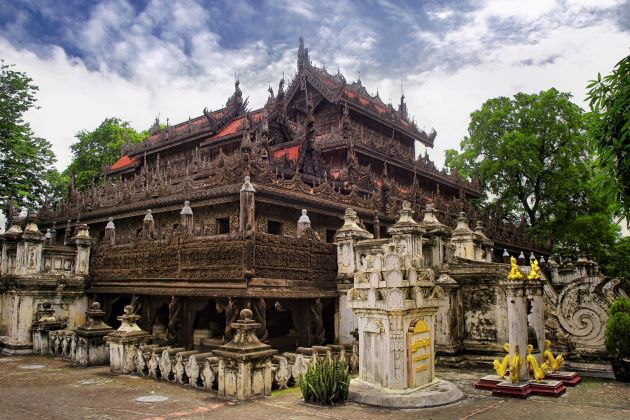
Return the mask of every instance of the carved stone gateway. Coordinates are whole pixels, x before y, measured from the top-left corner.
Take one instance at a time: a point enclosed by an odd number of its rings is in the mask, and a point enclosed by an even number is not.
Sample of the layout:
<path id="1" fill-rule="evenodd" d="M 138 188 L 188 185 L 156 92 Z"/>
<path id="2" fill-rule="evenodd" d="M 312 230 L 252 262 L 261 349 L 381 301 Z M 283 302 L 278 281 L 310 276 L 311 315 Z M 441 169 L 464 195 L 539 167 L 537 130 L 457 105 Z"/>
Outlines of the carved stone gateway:
<path id="1" fill-rule="evenodd" d="M 393 407 L 423 407 L 446 404 L 459 400 L 464 395 L 453 384 L 434 378 L 434 364 L 435 316 L 442 301 L 443 291 L 435 284 L 433 270 L 422 268 L 422 227 L 413 220 L 409 203 L 405 202 L 401 208 L 399 221 L 389 229 L 393 239 L 385 243 L 383 253 L 366 255 L 367 267 L 357 272 L 354 279 L 354 287 L 348 291 L 348 302 L 358 319 L 359 349 L 359 378 L 351 381 L 349 399 L 366 404 Z"/>
<path id="2" fill-rule="evenodd" d="M 232 324 L 236 332 L 233 340 L 212 353 L 219 357 L 218 378 L 218 395 L 222 397 L 244 400 L 271 395 L 272 381 L 272 369 L 271 358 L 277 351 L 259 341 L 255 333 L 261 325 L 252 319 L 254 313 L 249 309 L 243 309 L 240 313 L 240 319 Z"/>

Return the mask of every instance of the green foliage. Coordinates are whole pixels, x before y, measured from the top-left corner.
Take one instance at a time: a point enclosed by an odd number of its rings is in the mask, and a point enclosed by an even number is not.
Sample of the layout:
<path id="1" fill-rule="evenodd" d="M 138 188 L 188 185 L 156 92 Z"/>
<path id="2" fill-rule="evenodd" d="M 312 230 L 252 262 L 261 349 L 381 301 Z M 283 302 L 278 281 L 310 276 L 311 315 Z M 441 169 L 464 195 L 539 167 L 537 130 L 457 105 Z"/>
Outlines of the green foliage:
<path id="1" fill-rule="evenodd" d="M 35 136 L 30 127 L 24 120 L 24 113 L 35 106 L 35 94 L 38 89 L 25 73 L 14 71 L 11 66 L 0 60 L 0 206 L 4 207 L 10 198 L 19 208 L 25 207 L 31 210 L 39 207 L 45 200 L 54 201 L 58 199 L 54 185 L 58 172 L 52 167 L 56 160 L 50 144 L 47 140 Z"/>
<path id="2" fill-rule="evenodd" d="M 602 271 L 607 275 L 613 277 L 620 277 L 630 283 L 630 237 L 625 237 L 618 240 L 612 247 L 603 264 Z"/>
<path id="3" fill-rule="evenodd" d="M 128 123 L 117 118 L 107 118 L 95 129 L 91 131 L 83 130 L 76 134 L 77 141 L 71 145 L 73 159 L 68 167 L 64 172 L 65 175 L 75 174 L 75 186 L 80 190 L 85 190 L 93 184 L 98 185 L 101 181 L 103 167 L 110 165 L 120 158 L 121 146 L 127 141 L 131 144 L 138 143 L 144 138 L 146 133 L 137 133 Z"/>
<path id="4" fill-rule="evenodd" d="M 630 56 L 627 56 L 617 63 L 612 73 L 602 78 L 599 73 L 597 79 L 590 81 L 587 87 L 589 91 L 587 97 L 590 103 L 592 122 L 592 132 L 598 152 L 598 161 L 601 171 L 598 175 L 599 190 L 611 201 L 615 201 L 620 204 L 618 213 L 626 218 L 630 223 Z"/>
<path id="5" fill-rule="evenodd" d="M 513 98 L 501 97 L 487 100 L 480 109 L 472 113 L 467 135 L 461 143 L 462 153 L 450 149 L 446 154 L 446 166 L 469 180 L 478 176 L 487 199 L 493 199 L 493 204 L 503 210 L 504 214 L 516 216 L 524 214 L 529 225 L 533 226 L 539 221 L 546 221 L 559 213 L 567 213 L 581 198 L 583 173 L 588 171 L 588 155 L 589 145 L 581 109 L 570 101 L 570 94 L 557 92 L 554 88 L 535 94 L 517 93 Z"/>
<path id="6" fill-rule="evenodd" d="M 620 359 L 626 359 L 630 358 L 630 299 L 621 297 L 614 302 L 609 311 L 609 317 L 606 328 L 605 335 L 605 346 L 609 353 L 614 357 Z"/>
<path id="7" fill-rule="evenodd" d="M 495 209 L 506 219 L 517 220 L 523 215 L 533 234 L 543 238 L 551 238 L 556 246 L 555 252 L 575 256 L 582 250 L 600 257 L 604 255 L 618 237 L 618 227 L 612 223 L 614 204 L 598 195 L 595 181 L 595 164 L 592 142 L 588 130 L 590 121 L 579 107 L 571 102 L 571 95 L 551 89 L 536 94 L 517 93 L 513 98 L 501 97 L 487 100 L 479 110 L 472 113 L 467 135 L 461 143 L 461 154 L 454 150 L 446 150 L 446 167 L 470 180 L 478 176 L 481 183 L 485 204 Z"/>
<path id="8" fill-rule="evenodd" d="M 322 405 L 333 405 L 338 401 L 345 401 L 348 395 L 349 379 L 349 370 L 347 365 L 342 361 L 334 360 L 330 357 L 326 357 L 323 362 L 312 363 L 306 373 L 301 377 L 299 385 L 305 402 L 314 403 Z"/>

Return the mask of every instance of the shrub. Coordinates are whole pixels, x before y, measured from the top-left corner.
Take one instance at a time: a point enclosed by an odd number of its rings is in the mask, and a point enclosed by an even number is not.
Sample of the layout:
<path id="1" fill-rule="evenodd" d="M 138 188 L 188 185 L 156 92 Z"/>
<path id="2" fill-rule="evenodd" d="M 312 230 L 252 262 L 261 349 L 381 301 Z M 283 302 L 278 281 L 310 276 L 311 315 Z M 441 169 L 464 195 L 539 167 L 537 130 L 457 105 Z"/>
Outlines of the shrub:
<path id="1" fill-rule="evenodd" d="M 307 372 L 301 377 L 299 385 L 305 402 L 314 403 L 322 405 L 333 405 L 338 401 L 345 401 L 348 395 L 349 379 L 349 369 L 345 362 L 334 360 L 329 356 L 322 362 L 315 362 L 311 364 Z"/>
<path id="2" fill-rule="evenodd" d="M 606 328 L 605 335 L 605 346 L 609 353 L 616 359 L 630 359 L 630 299 L 620 297 L 614 302 L 609 311 L 609 317 Z"/>

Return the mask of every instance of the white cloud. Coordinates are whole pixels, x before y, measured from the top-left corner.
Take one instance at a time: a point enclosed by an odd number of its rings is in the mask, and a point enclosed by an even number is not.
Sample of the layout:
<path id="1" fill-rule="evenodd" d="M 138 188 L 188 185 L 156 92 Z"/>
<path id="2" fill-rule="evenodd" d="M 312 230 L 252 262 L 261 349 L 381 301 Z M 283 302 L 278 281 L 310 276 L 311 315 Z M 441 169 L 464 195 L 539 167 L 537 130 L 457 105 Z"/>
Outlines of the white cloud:
<path id="1" fill-rule="evenodd" d="M 485 100 L 499 96 L 511 96 L 520 91 L 534 93 L 554 87 L 561 91 L 573 93 L 575 103 L 585 108 L 586 83 L 600 72 L 604 74 L 610 72 L 616 62 L 629 52 L 630 36 L 626 33 L 613 30 L 609 22 L 603 21 L 599 25 L 583 28 L 557 27 L 535 43 L 507 44 L 488 52 L 479 63 L 465 66 L 452 73 L 448 73 L 439 68 L 426 72 L 409 76 L 406 89 L 410 110 L 421 124 L 435 127 L 438 132 L 434 149 L 430 154 L 439 165 L 443 163 L 445 148 L 459 148 L 459 142 L 467 133 L 469 114 L 480 107 Z M 533 65 L 525 65 L 521 62 L 532 58 Z M 548 57 L 554 57 L 553 61 L 545 62 Z"/>
<path id="2" fill-rule="evenodd" d="M 510 96 L 519 91 L 535 92 L 553 87 L 573 93 L 578 103 L 583 100 L 586 82 L 599 72 L 608 73 L 615 62 L 628 52 L 630 36 L 618 30 L 608 18 L 596 20 L 589 14 L 601 6 L 579 1 L 479 2 L 477 10 L 464 14 L 456 9 L 434 9 L 427 12 L 429 19 L 438 19 L 441 33 L 419 25 L 419 10 L 409 12 L 395 3 L 383 0 L 376 1 L 384 18 L 374 21 L 352 3 L 322 1 L 316 9 L 312 3 L 289 1 L 289 14 L 282 14 L 282 6 L 273 3 L 270 21 L 261 15 L 260 22 L 273 22 L 284 37 L 232 43 L 240 46 L 227 48 L 216 24 L 217 12 L 203 7 L 193 0 L 178 2 L 153 0 L 139 13 L 122 0 L 110 0 L 95 7 L 86 22 L 69 21 L 67 31 L 74 39 L 75 47 L 84 53 L 84 61 L 71 57 L 57 45 L 40 46 L 37 55 L 25 48 L 18 48 L 0 35 L 0 56 L 31 76 L 39 87 L 38 104 L 42 108 L 30 112 L 27 117 L 36 133 L 52 142 L 61 169 L 70 161 L 69 146 L 80 129 L 94 129 L 105 117 L 114 116 L 130 121 L 137 130 L 145 129 L 158 114 L 174 123 L 199 115 L 204 107 L 219 109 L 232 92 L 235 73 L 239 75 L 243 91 L 253 106 L 261 106 L 266 99 L 268 83 L 275 88 L 283 72 L 295 72 L 295 51 L 301 23 L 296 14 L 310 21 L 315 29 L 303 34 L 314 63 L 326 63 L 329 71 L 334 73 L 338 64 L 348 80 L 355 79 L 359 71 L 369 91 L 379 90 L 381 99 L 398 104 L 400 93 L 399 66 L 380 58 L 387 53 L 404 51 L 408 68 L 415 66 L 415 71 L 405 71 L 405 90 L 410 112 L 421 126 L 434 127 L 439 133 L 431 156 L 441 165 L 445 148 L 456 148 L 466 132 L 470 113 L 481 106 L 486 99 L 500 95 Z M 392 21 L 404 26 L 415 34 L 415 40 L 384 38 Z M 238 7 L 244 17 L 251 17 L 259 11 L 239 1 Z M 419 53 L 428 44 L 428 54 Z M 607 0 L 607 7 L 619 3 Z M 460 26 L 448 26 L 461 21 Z"/>

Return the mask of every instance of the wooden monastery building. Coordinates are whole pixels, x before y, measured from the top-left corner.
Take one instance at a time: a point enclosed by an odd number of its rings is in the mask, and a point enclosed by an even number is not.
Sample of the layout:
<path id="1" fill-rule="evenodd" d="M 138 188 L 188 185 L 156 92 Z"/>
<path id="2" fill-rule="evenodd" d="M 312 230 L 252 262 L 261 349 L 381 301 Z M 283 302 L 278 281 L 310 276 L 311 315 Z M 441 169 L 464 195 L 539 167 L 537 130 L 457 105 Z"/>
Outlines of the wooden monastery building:
<path id="1" fill-rule="evenodd" d="M 45 208 L 39 214 L 39 229 L 50 229 L 45 248 L 72 244 L 78 227 L 86 223 L 92 240 L 89 273 L 82 292 L 101 303 L 108 324 L 116 328 L 124 306 L 130 304 L 141 317 L 140 326 L 162 340 L 188 348 L 214 348 L 233 335 L 231 326 L 242 308 L 249 307 L 261 326 L 256 334 L 280 350 L 336 342 L 350 334 L 339 323 L 340 299 L 353 281 L 338 276 L 335 236 L 347 207 L 355 210 L 363 227 L 377 238 L 388 237 L 387 228 L 396 221 L 403 201 L 409 201 L 418 221 L 430 203 L 441 223 L 454 230 L 461 211 L 472 225 L 478 222 L 480 238 L 490 243 L 482 258 L 500 263 L 503 250 L 549 255 L 549 249 L 528 240 L 524 226 L 511 225 L 490 214 L 476 211 L 470 201 L 482 196 L 478 185 L 437 169 L 427 156 L 417 156 L 416 144 L 432 147 L 437 133 L 420 130 L 409 115 L 403 95 L 397 108 L 368 93 L 360 81 L 349 83 L 341 73 L 332 74 L 312 64 L 300 38 L 296 74 L 291 81 L 281 80 L 262 108 L 250 110 L 238 82 L 224 107 L 171 126 L 154 126 L 148 138 L 138 144 L 124 144 L 120 159 L 105 170 L 103 185 L 80 193 L 71 185 L 67 202 L 54 210 Z"/>

